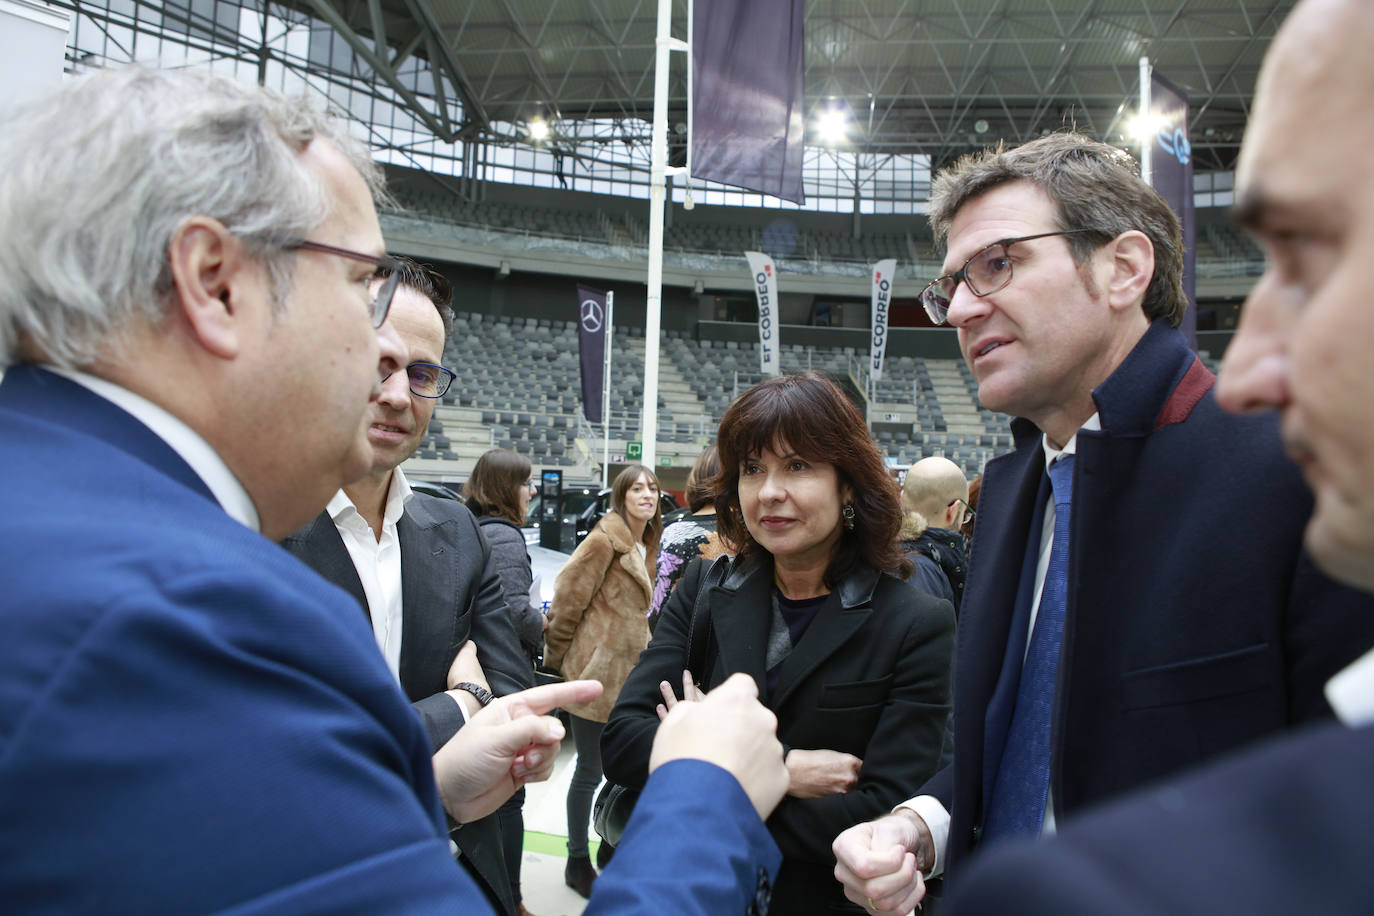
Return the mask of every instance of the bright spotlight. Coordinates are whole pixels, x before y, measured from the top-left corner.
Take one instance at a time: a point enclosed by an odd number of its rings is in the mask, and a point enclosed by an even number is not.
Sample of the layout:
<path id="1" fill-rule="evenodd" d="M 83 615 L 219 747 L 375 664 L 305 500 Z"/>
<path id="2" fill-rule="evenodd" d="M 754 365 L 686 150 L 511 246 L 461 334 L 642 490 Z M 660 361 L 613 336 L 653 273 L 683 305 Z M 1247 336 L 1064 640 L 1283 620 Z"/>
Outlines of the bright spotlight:
<path id="1" fill-rule="evenodd" d="M 816 121 L 816 130 L 822 142 L 829 144 L 843 143 L 848 139 L 849 115 L 841 108 L 828 108 L 819 115 Z"/>
<path id="2" fill-rule="evenodd" d="M 547 122 L 542 118 L 534 118 L 528 124 L 528 130 L 530 138 L 535 141 L 541 141 L 547 138 L 549 134 L 549 127 Z"/>
<path id="3" fill-rule="evenodd" d="M 1138 141 L 1144 141 L 1154 137 L 1167 122 L 1163 116 L 1156 114 L 1138 114 L 1131 119 L 1129 126 L 1130 134 Z"/>

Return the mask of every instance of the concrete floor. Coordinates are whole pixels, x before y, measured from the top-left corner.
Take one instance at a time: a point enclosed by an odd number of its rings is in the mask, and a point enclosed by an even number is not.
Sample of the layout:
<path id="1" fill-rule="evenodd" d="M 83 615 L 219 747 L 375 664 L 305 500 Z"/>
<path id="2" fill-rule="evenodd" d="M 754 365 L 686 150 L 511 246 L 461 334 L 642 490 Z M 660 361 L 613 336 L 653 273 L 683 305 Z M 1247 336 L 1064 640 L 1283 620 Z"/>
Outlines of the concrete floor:
<path id="1" fill-rule="evenodd" d="M 564 742 L 553 774 L 548 781 L 527 785 L 526 801 L 523 809 L 526 835 L 522 866 L 521 882 L 525 906 L 533 916 L 574 916 L 583 912 L 586 901 L 565 885 L 563 876 L 566 859 L 567 826 L 565 800 L 575 761 L 575 752 L 570 740 Z M 593 830 L 592 858 L 595 858 L 596 838 Z"/>

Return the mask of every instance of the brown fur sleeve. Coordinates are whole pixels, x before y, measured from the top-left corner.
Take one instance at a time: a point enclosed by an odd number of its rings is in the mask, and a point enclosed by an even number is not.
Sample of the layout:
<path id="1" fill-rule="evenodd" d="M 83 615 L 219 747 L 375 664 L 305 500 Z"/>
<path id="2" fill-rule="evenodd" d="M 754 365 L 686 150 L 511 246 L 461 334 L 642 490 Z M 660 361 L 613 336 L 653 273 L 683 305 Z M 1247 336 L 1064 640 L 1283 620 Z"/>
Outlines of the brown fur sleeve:
<path id="1" fill-rule="evenodd" d="M 554 596 L 551 606 L 549 626 L 545 634 L 545 661 L 551 667 L 558 668 L 586 609 L 601 586 L 616 554 L 610 540 L 604 533 L 594 529 L 576 549 L 556 578 Z"/>

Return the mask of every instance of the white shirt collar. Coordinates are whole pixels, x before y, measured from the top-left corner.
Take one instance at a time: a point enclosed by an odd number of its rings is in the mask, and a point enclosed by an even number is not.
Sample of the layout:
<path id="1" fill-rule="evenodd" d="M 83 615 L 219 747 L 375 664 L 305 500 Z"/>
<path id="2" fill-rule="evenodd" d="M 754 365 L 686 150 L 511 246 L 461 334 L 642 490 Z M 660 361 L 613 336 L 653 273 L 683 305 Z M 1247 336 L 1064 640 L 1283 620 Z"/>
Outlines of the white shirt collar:
<path id="1" fill-rule="evenodd" d="M 1088 419 L 1061 449 L 1055 449 L 1049 442 L 1048 438 L 1042 433 L 1042 446 L 1045 456 L 1045 466 L 1049 467 L 1054 461 L 1062 455 L 1076 455 L 1076 442 L 1078 433 L 1085 430 L 1092 431 L 1102 430 L 1099 412 L 1095 412 Z"/>
<path id="2" fill-rule="evenodd" d="M 154 402 L 109 381 L 84 372 L 45 364 L 43 368 L 79 384 L 134 416 L 160 438 L 190 466 L 229 516 L 255 531 L 260 530 L 260 519 L 250 496 L 224 461 L 205 440 L 188 425 Z"/>
<path id="3" fill-rule="evenodd" d="M 389 487 L 383 518 L 383 528 L 394 527 L 404 511 L 404 507 L 414 497 L 414 492 L 399 465 L 394 469 Z M 342 488 L 335 495 L 327 505 L 327 511 L 331 519 L 337 524 L 342 524 L 350 515 L 362 516 Z"/>
<path id="4" fill-rule="evenodd" d="M 1325 690 L 1326 697 L 1339 719 L 1348 726 L 1354 728 L 1374 723 L 1374 650 L 1371 650 L 1331 678 L 1327 683 Z"/>

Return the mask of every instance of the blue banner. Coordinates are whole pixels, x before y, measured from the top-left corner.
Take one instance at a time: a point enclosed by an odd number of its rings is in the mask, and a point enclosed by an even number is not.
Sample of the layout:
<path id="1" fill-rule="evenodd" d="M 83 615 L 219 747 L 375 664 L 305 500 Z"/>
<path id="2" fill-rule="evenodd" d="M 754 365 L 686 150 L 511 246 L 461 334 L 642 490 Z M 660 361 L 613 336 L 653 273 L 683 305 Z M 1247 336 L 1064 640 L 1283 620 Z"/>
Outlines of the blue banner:
<path id="1" fill-rule="evenodd" d="M 804 153 L 804 0 L 694 0 L 691 18 L 691 68 L 689 169 L 692 176 L 767 194 L 799 204 L 804 203 L 802 172 Z"/>
<path id="2" fill-rule="evenodd" d="M 1188 131 L 1189 104 L 1186 96 L 1169 81 L 1152 71 L 1150 94 L 1151 113 L 1160 126 L 1150 147 L 1152 184 L 1174 211 L 1182 225 L 1184 252 L 1183 287 L 1189 303 L 1181 329 L 1191 345 L 1196 346 L 1195 239 L 1193 168 Z"/>
<path id="3" fill-rule="evenodd" d="M 590 423 L 601 423 L 603 418 L 604 374 L 607 336 L 609 332 L 609 317 L 607 307 L 607 293 L 578 284 L 578 326 L 581 372 L 581 389 L 585 416 Z"/>

